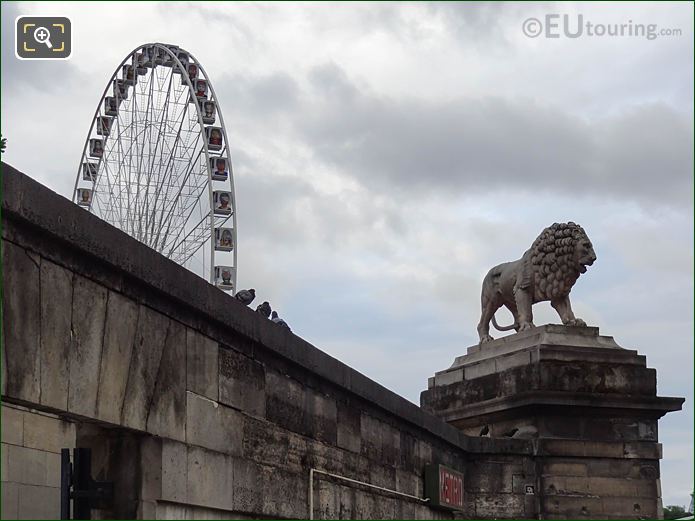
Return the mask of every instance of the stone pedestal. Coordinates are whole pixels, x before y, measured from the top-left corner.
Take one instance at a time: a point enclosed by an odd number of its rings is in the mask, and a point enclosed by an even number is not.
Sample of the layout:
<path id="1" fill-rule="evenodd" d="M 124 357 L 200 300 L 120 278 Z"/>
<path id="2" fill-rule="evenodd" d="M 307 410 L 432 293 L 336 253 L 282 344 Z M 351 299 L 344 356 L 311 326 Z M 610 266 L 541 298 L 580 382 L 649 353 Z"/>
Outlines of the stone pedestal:
<path id="1" fill-rule="evenodd" d="M 611 337 L 599 335 L 598 328 L 547 325 L 468 348 L 467 354 L 457 357 L 450 368 L 438 372 L 428 381 L 428 389 L 421 394 L 421 406 L 471 436 L 507 437 L 533 439 L 537 461 L 538 513 L 545 518 L 574 518 L 578 517 L 625 518 L 656 517 L 661 514 L 659 471 L 661 446 L 658 442 L 658 419 L 668 412 L 680 410 L 685 399 L 656 396 L 656 371 L 647 367 L 645 357 L 632 350 L 621 348 Z"/>

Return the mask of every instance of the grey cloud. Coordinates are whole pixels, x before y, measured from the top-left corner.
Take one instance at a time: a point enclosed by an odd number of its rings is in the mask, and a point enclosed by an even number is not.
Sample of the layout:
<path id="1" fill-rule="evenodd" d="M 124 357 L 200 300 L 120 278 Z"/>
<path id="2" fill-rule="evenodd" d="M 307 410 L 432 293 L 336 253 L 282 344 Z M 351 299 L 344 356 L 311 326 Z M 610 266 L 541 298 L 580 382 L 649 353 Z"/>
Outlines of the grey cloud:
<path id="1" fill-rule="evenodd" d="M 417 99 L 395 100 L 357 89 L 338 66 L 328 65 L 316 69 L 309 76 L 316 91 L 309 95 L 296 124 L 301 136 L 323 161 L 337 166 L 372 189 L 439 190 L 466 193 L 497 188 L 532 190 L 543 189 L 681 203 L 690 201 L 691 144 L 693 138 L 692 123 L 682 114 L 663 104 L 634 105 L 629 111 L 588 122 L 554 107 L 544 106 L 530 100 L 508 100 L 500 98 L 465 99 L 436 103 Z"/>
<path id="2" fill-rule="evenodd" d="M 268 74 L 260 76 L 249 76 L 238 73 L 221 75 L 219 81 L 215 80 L 216 89 L 222 103 L 229 102 L 231 110 L 241 112 L 246 116 L 254 119 L 280 112 L 285 112 L 296 108 L 300 92 L 298 84 L 289 74 L 278 70 Z"/>

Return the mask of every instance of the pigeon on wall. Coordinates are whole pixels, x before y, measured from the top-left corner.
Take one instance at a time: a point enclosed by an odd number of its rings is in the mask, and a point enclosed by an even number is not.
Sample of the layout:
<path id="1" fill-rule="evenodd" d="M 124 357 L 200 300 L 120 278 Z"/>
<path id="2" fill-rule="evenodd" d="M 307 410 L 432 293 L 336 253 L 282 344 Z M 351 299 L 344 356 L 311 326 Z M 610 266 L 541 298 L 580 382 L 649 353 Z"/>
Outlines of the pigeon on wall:
<path id="1" fill-rule="evenodd" d="M 271 318 L 272 322 L 273 322 L 281 326 L 286 328 L 291 331 L 291 329 L 289 326 L 283 319 L 279 318 L 278 314 L 275 310 L 274 312 L 273 310 Z"/>
<path id="2" fill-rule="evenodd" d="M 247 290 L 241 290 L 235 294 L 234 298 L 235 298 L 245 305 L 249 305 L 255 298 L 255 289 L 252 288 Z"/>
<path id="3" fill-rule="evenodd" d="M 262 315 L 267 318 L 269 318 L 271 314 L 271 307 L 268 301 L 264 301 L 263 303 L 258 306 L 257 305 L 256 311 Z"/>

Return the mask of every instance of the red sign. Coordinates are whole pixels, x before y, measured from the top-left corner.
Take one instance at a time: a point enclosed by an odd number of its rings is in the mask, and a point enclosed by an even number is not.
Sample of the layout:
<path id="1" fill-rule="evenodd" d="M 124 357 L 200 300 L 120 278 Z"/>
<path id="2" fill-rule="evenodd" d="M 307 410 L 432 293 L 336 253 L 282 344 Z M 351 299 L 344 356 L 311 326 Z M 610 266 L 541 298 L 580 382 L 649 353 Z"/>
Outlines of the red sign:
<path id="1" fill-rule="evenodd" d="M 428 465 L 425 474 L 425 485 L 427 497 L 429 498 L 431 506 L 440 507 L 455 510 L 463 510 L 464 493 L 463 474 L 442 465 Z"/>
<path id="2" fill-rule="evenodd" d="M 439 470 L 440 492 L 440 504 L 449 506 L 463 508 L 463 479 L 461 474 L 453 472 L 446 468 L 447 467 L 440 466 Z"/>

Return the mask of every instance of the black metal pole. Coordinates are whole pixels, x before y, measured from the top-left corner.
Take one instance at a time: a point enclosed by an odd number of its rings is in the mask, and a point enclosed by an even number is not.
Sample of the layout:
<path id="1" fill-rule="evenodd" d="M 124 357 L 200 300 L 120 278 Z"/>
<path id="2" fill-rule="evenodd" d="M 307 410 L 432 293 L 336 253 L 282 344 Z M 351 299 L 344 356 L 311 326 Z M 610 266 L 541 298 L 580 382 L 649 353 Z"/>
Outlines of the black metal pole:
<path id="1" fill-rule="evenodd" d="M 74 455 L 73 490 L 73 505 L 74 519 L 87 520 L 91 519 L 90 491 L 91 487 L 91 449 L 87 448 L 74 448 Z"/>
<path id="2" fill-rule="evenodd" d="M 60 519 L 63 520 L 71 519 L 70 497 L 71 475 L 70 449 L 61 449 L 61 493 Z"/>

